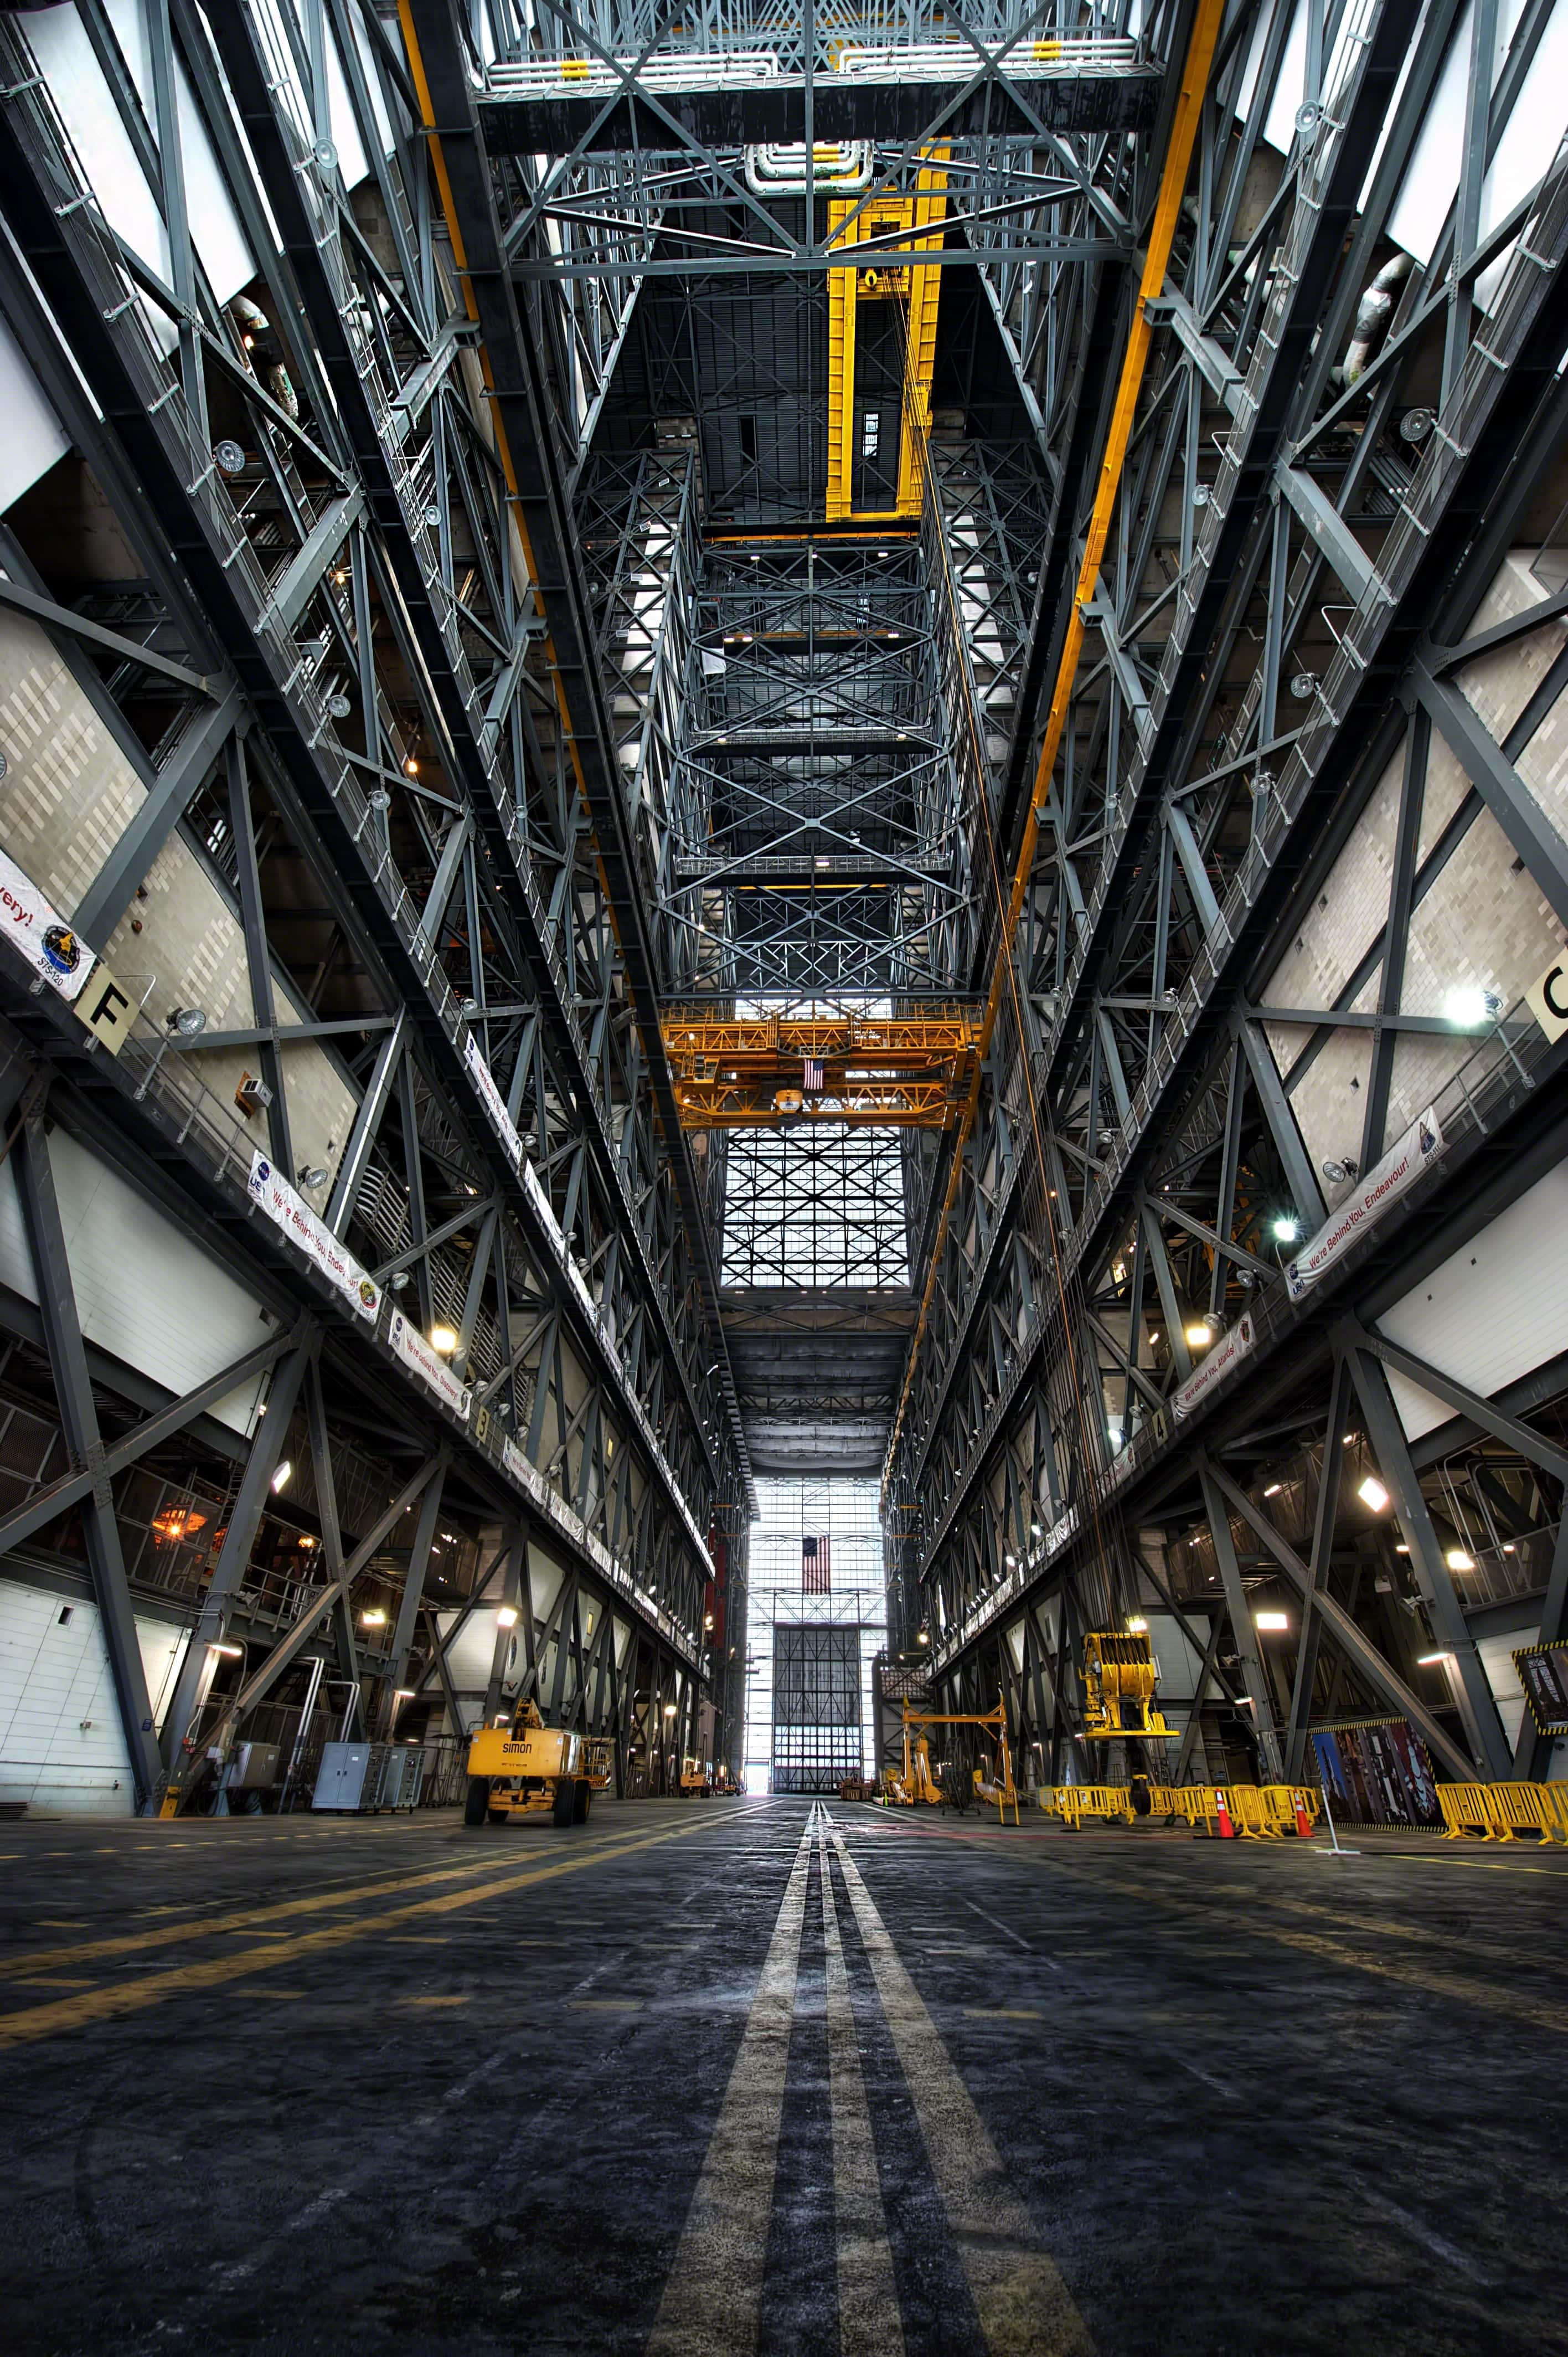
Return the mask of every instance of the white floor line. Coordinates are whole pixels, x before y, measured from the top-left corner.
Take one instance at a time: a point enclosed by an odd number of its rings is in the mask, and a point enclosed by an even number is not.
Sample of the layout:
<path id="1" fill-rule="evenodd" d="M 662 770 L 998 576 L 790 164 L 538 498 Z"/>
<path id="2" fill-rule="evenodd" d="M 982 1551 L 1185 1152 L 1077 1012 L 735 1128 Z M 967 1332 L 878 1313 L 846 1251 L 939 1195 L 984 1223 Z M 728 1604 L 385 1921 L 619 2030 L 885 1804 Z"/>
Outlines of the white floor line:
<path id="1" fill-rule="evenodd" d="M 894 1944 L 836 1826 L 832 1831 L 855 1920 L 925 2142 L 931 2169 L 992 2357 L 1093 2357 L 1094 2343 L 1056 2266 L 1040 2245 L 1028 2214 L 1008 2188 L 999 2156 Z"/>
<path id="2" fill-rule="evenodd" d="M 865 2088 L 829 1863 L 828 1819 L 818 1818 L 818 1843 L 824 1925 L 826 2011 L 832 2118 L 840 2343 L 843 2357 L 902 2357 L 904 2343 Z"/>
<path id="3" fill-rule="evenodd" d="M 718 2117 L 647 2348 L 647 2357 L 746 2357 L 757 2344 L 765 2257 L 771 2212 L 811 1847 L 817 1821 L 813 1809 L 803 1831 Z"/>

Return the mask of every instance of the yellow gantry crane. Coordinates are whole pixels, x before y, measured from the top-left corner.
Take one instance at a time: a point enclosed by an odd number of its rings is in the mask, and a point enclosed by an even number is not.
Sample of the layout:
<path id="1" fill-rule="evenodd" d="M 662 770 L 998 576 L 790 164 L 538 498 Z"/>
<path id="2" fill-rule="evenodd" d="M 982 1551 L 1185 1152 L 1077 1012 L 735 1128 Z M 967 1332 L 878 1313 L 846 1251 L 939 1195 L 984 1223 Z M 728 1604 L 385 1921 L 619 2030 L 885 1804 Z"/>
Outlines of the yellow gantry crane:
<path id="1" fill-rule="evenodd" d="M 902 1702 L 903 1757 L 901 1776 L 887 1770 L 885 1780 L 886 1798 L 895 1805 L 941 1805 L 945 1796 L 931 1772 L 929 1737 L 924 1730 L 936 1726 L 974 1726 L 994 1737 L 994 1753 L 990 1771 L 977 1767 L 972 1772 L 973 1792 L 982 1802 L 999 1806 L 999 1823 L 1004 1823 L 1010 1808 L 1015 1824 L 1020 1821 L 1004 1702 L 1000 1697 L 994 1711 L 982 1714 L 942 1714 L 915 1708 L 906 1700 Z"/>
<path id="2" fill-rule="evenodd" d="M 849 247 L 894 241 L 857 265 L 829 269 L 829 409 L 826 513 L 829 521 L 892 522 L 921 513 L 923 449 L 929 432 L 941 268 L 909 260 L 911 253 L 940 250 L 945 231 L 948 146 L 943 143 L 925 150 L 913 195 L 897 197 L 875 194 L 829 204 L 829 244 Z M 857 510 L 853 495 L 858 447 L 855 368 L 858 306 L 873 301 L 904 306 L 904 365 L 896 505 L 891 511 Z"/>
<path id="3" fill-rule="evenodd" d="M 883 1018 L 840 1012 L 792 1018 L 773 1015 L 714 1017 L 709 1008 L 671 1006 L 660 1021 L 683 1129 L 765 1128 L 817 1117 L 862 1126 L 941 1128 L 951 1123 L 967 1096 L 979 1033 L 978 1012 L 960 1003 L 941 1003 Z"/>

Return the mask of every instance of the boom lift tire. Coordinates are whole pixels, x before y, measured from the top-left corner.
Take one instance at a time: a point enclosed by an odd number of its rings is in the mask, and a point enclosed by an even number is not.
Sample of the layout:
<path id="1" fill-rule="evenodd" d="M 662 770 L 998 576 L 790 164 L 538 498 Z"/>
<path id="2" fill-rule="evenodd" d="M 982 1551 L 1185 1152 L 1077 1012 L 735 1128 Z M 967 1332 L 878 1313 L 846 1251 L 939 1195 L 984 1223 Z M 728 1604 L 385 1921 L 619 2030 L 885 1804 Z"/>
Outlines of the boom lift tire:
<path id="1" fill-rule="evenodd" d="M 510 1812 L 505 1808 L 491 1806 L 487 1809 L 488 1821 L 491 1824 L 503 1824 L 509 1822 Z"/>
<path id="2" fill-rule="evenodd" d="M 583 1824 L 588 1820 L 592 1799 L 592 1786 L 586 1779 L 577 1780 L 575 1786 L 573 1823 Z"/>
<path id="3" fill-rule="evenodd" d="M 556 1783 L 553 1810 L 553 1823 L 559 1827 L 570 1826 L 575 1820 L 575 1785 L 571 1780 L 563 1779 Z"/>
<path id="4" fill-rule="evenodd" d="M 489 1777 L 470 1777 L 467 1781 L 465 1811 L 465 1824 L 470 1827 L 479 1826 L 487 1821 L 490 1786 Z"/>

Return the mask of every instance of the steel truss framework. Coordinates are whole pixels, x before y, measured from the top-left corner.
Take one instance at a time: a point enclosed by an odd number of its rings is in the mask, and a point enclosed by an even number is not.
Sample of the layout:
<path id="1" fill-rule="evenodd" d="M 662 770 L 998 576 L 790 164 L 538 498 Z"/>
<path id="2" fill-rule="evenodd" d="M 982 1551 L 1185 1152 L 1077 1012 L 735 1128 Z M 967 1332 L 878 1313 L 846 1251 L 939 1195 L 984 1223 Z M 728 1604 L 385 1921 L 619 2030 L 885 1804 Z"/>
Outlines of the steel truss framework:
<path id="1" fill-rule="evenodd" d="M 986 746 L 967 742 L 966 673 L 978 664 L 999 720 L 1027 638 L 1030 597 L 984 574 L 997 535 L 1039 536 L 1084 450 L 1039 414 L 1030 371 L 1044 339 L 1066 381 L 1078 366 L 1065 295 L 1093 322 L 1084 369 L 1102 345 L 1161 135 L 1162 70 L 1175 16 L 1160 11 L 1136 48 L 1113 9 L 1004 6 L 941 24 L 725 9 L 668 23 L 636 8 L 476 11 L 469 53 L 451 6 L 410 5 L 451 190 L 449 210 L 493 369 L 509 370 L 521 320 L 548 316 L 562 288 L 591 287 L 615 312 L 616 367 L 581 483 L 594 601 L 613 621 L 615 736 L 629 793 L 650 814 L 647 900 L 668 989 L 684 998 L 854 1006 L 952 992 L 975 964 Z M 941 237 L 919 253 L 955 324 L 945 377 L 940 324 L 931 358 L 939 434 L 946 390 L 987 418 L 985 456 L 966 472 L 976 511 L 947 569 L 943 517 L 912 464 L 918 528 L 831 533 L 829 283 L 850 259 L 887 277 L 918 224 L 920 174 L 940 149 L 945 183 Z M 904 1190 L 882 1187 L 889 1144 L 875 1125 L 864 1136 L 770 1144 L 695 1137 L 693 1157 L 724 1227 L 726 1270 L 800 1282 L 775 1256 L 801 1234 L 779 1211 L 802 1175 L 814 1205 L 883 1197 L 872 1253 L 812 1222 L 809 1292 L 841 1261 L 845 1276 L 908 1267 Z M 870 419 L 929 371 L 897 348 L 898 303 L 866 302 L 852 433 L 870 443 Z M 867 131 L 856 188 L 805 184 L 804 156 L 839 113 Z M 845 41 L 900 45 L 895 81 L 844 60 Z M 994 627 L 966 647 L 959 621 L 978 584 Z M 766 142 L 804 135 L 794 167 Z"/>
<path id="2" fill-rule="evenodd" d="M 925 1628 L 945 1693 L 974 1706 L 1003 1681 L 1054 1773 L 1079 1740 L 1080 1631 L 1136 1609 L 1181 1609 L 1211 1692 L 1239 1698 L 1262 1764 L 1300 1770 L 1308 1726 L 1349 1706 L 1409 1716 L 1446 1773 L 1506 1773 L 1510 1757 L 1476 1642 L 1488 1625 L 1563 1630 L 1559 1455 L 1551 1368 L 1520 1401 L 1481 1401 L 1378 1332 L 1378 1315 L 1560 1154 L 1561 1060 L 1520 1004 L 1456 1020 L 1443 1012 L 1443 982 L 1466 978 L 1461 874 L 1472 855 L 1519 878 L 1519 920 L 1548 960 L 1568 918 L 1564 844 L 1525 778 L 1542 774 L 1530 748 L 1564 689 L 1561 547 L 1505 589 L 1505 559 L 1562 538 L 1568 148 L 1484 235 L 1480 195 L 1547 20 L 1527 8 L 1504 54 L 1480 12 L 1456 197 L 1424 266 L 1391 246 L 1389 216 L 1455 31 L 1457 11 L 1378 4 L 1313 17 L 1305 99 L 1287 156 L 1265 145 L 1291 11 L 1232 9 L 1219 42 L 1192 175 L 1054 767 L 1036 776 L 1047 700 L 1081 555 L 1087 500 L 991 564 L 999 582 L 1042 578 L 1012 726 L 984 737 L 996 883 L 972 984 L 989 979 L 1015 859 L 1037 827 L 989 1070 L 945 1223 L 946 1162 L 929 1152 L 915 1202 L 935 1260 L 884 1479 L 905 1642 Z M 1446 1140 L 1434 1172 L 1325 1283 L 1293 1303 L 1273 1222 L 1307 1236 L 1425 1106 Z M 1247 1320 L 1245 1373 L 1173 1413 L 1208 1335 Z M 1369 895 L 1353 953 L 1314 961 L 1301 945 L 1351 875 Z M 1406 1441 L 1390 1369 L 1445 1404 L 1443 1443 Z M 1260 1580 L 1274 1583 L 1297 1631 L 1282 1663 L 1262 1654 L 1251 1618 Z M 1036 350 L 1047 443 L 1077 396 L 1055 371 L 1048 320 Z M 1510 649 L 1523 659 L 1518 694 L 1495 694 L 1485 666 Z M 1392 1498 L 1387 1530 L 1355 1493 L 1369 1469 Z M 1323 1149 L 1326 1074 L 1348 1107 Z M 1430 926 L 1446 892 L 1458 925 L 1434 949 Z"/>
<path id="3" fill-rule="evenodd" d="M 3 26 L 5 194 L 0 304 L 132 554 L 127 576 L 78 591 L 51 577 L 44 537 L 8 535 L 6 600 L 46 631 L 142 789 L 138 807 L 70 911 L 86 943 L 108 942 L 161 855 L 183 845 L 233 910 L 250 980 L 244 1022 L 188 1040 L 151 1002 L 117 1061 L 86 1056 L 87 1034 L 6 977 L 19 1071 L 57 1074 L 48 1110 L 202 1232 L 263 1294 L 342 1327 L 304 1265 L 246 1218 L 245 1179 L 258 1146 L 424 1328 L 449 1324 L 471 1413 L 452 1418 L 375 1343 L 392 1428 L 421 1430 L 461 1469 L 467 1509 L 550 1531 L 606 1631 L 614 1606 L 643 1651 L 615 1673 L 583 1674 L 573 1707 L 628 1713 L 651 1680 L 689 1728 L 714 1577 L 704 1543 L 722 1529 L 740 1604 L 748 1474 L 717 1313 L 716 1265 L 666 1089 L 647 952 L 630 918 L 639 822 L 585 789 L 582 762 L 598 688 L 596 639 L 575 641 L 536 573 L 549 542 L 519 511 L 436 216 L 406 60 L 374 9 L 147 6 L 150 91 L 145 101 L 105 8 L 90 0 L 80 14 L 161 221 L 167 259 L 156 269 L 110 228 L 16 21 Z M 177 91 L 186 89 L 258 270 L 243 296 L 218 301 L 191 234 Z M 359 1108 L 322 1178 L 302 1158 L 297 1045 L 308 1039 L 328 1056 Z M 566 287 L 547 332 L 565 331 L 582 384 L 607 362 L 614 331 Z M 202 1080 L 217 1049 L 250 1050 L 271 1099 L 254 1121 Z M 551 481 L 570 474 L 593 406 L 578 386 L 544 440 Z M 72 1407 L 70 1349 L 48 1338 L 70 1455 L 91 1467 L 97 1444 Z M 111 1627 L 124 1601 L 94 1488 L 92 1566 Z M 245 1568 L 238 1518 L 201 1626 L 210 1639 Z M 372 168 L 352 191 L 341 180 L 331 85 Z M 140 1697 L 121 1691 L 139 1787 L 153 1779 Z M 177 1765 L 197 1675 L 193 1667 L 164 1731 Z M 324 1609 L 311 1598 L 276 1652 L 309 1634 Z"/>
<path id="4" fill-rule="evenodd" d="M 74 1018 L 6 981 L 16 1149 L 64 1447 L 141 1784 L 157 1781 L 123 1639 L 129 1607 L 113 1481 L 188 1431 L 210 1454 L 209 1387 L 181 1402 L 125 1393 L 91 1353 L 60 1286 L 41 1112 L 108 1155 L 241 1274 L 272 1314 L 263 1364 L 283 1411 L 237 1472 L 202 1636 L 233 1625 L 292 1424 L 316 1503 L 320 1573 L 268 1638 L 280 1679 L 326 1616 L 348 1675 L 394 1503 L 427 1537 L 450 1511 L 476 1555 L 462 1612 L 520 1600 L 510 1674 L 590 1724 L 614 1725 L 635 1780 L 690 1749 L 706 1636 L 732 1731 L 744 1660 L 745 1524 L 750 1491 L 730 1336 L 777 1358 L 769 1394 L 791 1413 L 809 1383 L 809 1296 L 868 1322 L 865 1402 L 918 1299 L 885 1473 L 897 1642 L 925 1628 L 944 1694 L 972 1706 L 995 1691 L 1058 1766 L 1077 1726 L 1075 1649 L 1084 1628 L 1135 1605 L 1187 1620 L 1206 1678 L 1244 1712 L 1262 1765 L 1341 1706 L 1409 1715 L 1449 1767 L 1505 1765 L 1506 1746 L 1475 1645 L 1485 1612 L 1539 1593 L 1543 1634 L 1562 1625 L 1560 1440 L 1549 1375 L 1527 1397 L 1484 1401 L 1425 1362 L 1400 1367 L 1378 1319 L 1425 1265 L 1561 1154 L 1557 1053 L 1515 1006 L 1465 1047 L 1411 944 L 1489 828 L 1520 888 L 1568 924 L 1568 853 L 1526 777 L 1563 682 L 1561 579 L 1498 604 L 1510 551 L 1560 538 L 1568 156 L 1501 217 L 1483 210 L 1550 11 L 1528 0 L 1504 55 L 1480 6 L 1454 208 L 1424 264 L 1401 256 L 1391 211 L 1455 36 L 1457 0 L 1369 0 L 1308 11 L 1305 80 L 1280 132 L 1294 10 L 1242 0 L 1219 23 L 1149 357 L 1081 614 L 1073 607 L 1189 13 L 1156 10 L 1138 59 L 1040 78 L 1032 45 L 1125 30 L 1115 10 L 995 7 L 941 27 L 965 69 L 850 91 L 846 38 L 926 42 L 914 10 L 873 34 L 838 11 L 644 10 L 405 0 L 401 39 L 359 0 L 148 0 L 142 87 L 103 5 L 80 8 L 166 237 L 161 257 L 132 252 L 100 208 L 23 28 L 0 24 L 0 305 L 132 554 L 84 592 L 26 518 L 7 534 L 1 598 L 48 633 L 142 790 L 70 913 L 102 948 L 156 864 L 181 847 L 219 888 L 240 941 L 250 1019 L 195 1040 L 153 1004 L 117 1060 L 87 1052 Z M 847 1011 L 1004 986 L 963 1136 L 683 1138 L 660 1018 L 666 1000 Z M 908 232 L 878 233 L 875 208 L 913 198 L 923 156 L 947 148 L 933 410 L 916 530 L 826 530 L 829 264 L 887 270 Z M 255 1145 L 315 1200 L 375 1278 L 450 1329 L 474 1412 L 452 1415 L 248 1211 L 243 1179 Z M 1269 1222 L 1326 1210 L 1323 1161 L 1362 1168 L 1431 1104 L 1444 1150 L 1359 1255 L 1294 1305 Z M 1385 803 L 1382 905 L 1343 972 L 1289 955 Z M 220 301 L 188 221 L 188 87 L 258 274 Z M 833 223 L 759 142 L 869 141 L 860 218 Z M 423 1601 L 416 1544 L 388 1587 L 414 1690 L 451 1706 L 453 1630 Z M 600 78 L 542 161 L 537 128 L 487 67 L 591 60 Z M 349 1516 L 348 1368 L 362 1363 L 395 1450 Z M 308 1042 L 359 1109 L 325 1178 L 298 1073 Z M 743 50 L 778 57 L 779 89 L 715 115 L 702 77 Z M 1251 1600 L 1276 1574 L 1301 1600 L 1284 1676 L 1253 1635 Z M 1247 1320 L 1249 1372 L 1185 1394 L 1200 1343 Z M 790 1248 L 791 1189 L 837 1222 L 842 1274 Z M 258 1117 L 207 1082 L 223 1052 L 252 1050 L 270 1096 Z M 1437 1441 L 1407 1441 L 1390 1372 L 1453 1411 Z M 1536 668 L 1522 703 L 1483 693 L 1486 664 L 1519 649 Z M 1371 1468 L 1390 1492 L 1402 1555 L 1346 1486 Z M 1355 1134 L 1319 1135 L 1326 1075 L 1355 1082 Z M 570 1574 L 545 1603 L 523 1534 L 545 1528 Z M 0 1545 L 48 1527 L 38 1485 L 0 1526 Z M 353 189 L 338 84 L 368 160 Z"/>

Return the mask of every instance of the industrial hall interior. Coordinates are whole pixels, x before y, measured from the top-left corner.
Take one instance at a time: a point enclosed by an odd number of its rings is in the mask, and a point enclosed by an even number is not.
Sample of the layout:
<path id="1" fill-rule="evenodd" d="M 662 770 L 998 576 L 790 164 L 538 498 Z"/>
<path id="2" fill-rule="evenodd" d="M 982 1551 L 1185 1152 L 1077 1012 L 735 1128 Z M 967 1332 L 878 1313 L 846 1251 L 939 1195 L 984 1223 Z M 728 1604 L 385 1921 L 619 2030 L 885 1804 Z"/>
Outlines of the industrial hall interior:
<path id="1" fill-rule="evenodd" d="M 1566 2357 L 1568 2163 L 1544 2096 L 1567 2062 L 1568 1644 L 1568 0 L 0 0 L 0 2349 L 16 2357 Z"/>

